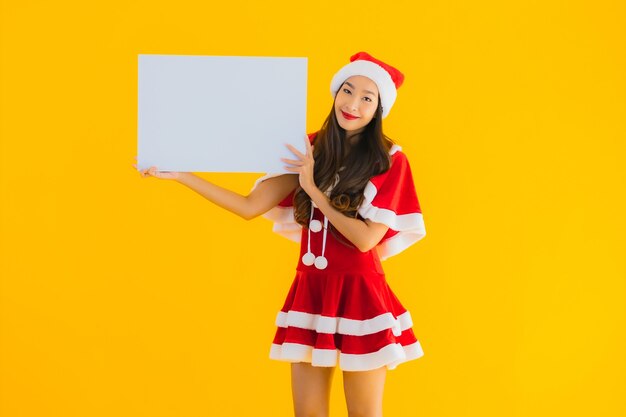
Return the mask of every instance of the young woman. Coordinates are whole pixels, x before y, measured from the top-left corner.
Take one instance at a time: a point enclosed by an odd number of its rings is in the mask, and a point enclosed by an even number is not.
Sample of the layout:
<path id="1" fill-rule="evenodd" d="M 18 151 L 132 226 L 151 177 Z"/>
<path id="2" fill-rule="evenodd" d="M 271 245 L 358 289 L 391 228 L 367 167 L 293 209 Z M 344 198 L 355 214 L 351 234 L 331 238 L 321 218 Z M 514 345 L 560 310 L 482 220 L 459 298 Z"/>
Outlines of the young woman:
<path id="1" fill-rule="evenodd" d="M 246 219 L 263 215 L 275 222 L 273 230 L 302 244 L 295 278 L 276 320 L 277 329 L 270 351 L 270 358 L 291 362 L 293 399 L 296 416 L 328 416 L 330 389 L 333 371 L 338 364 L 343 373 L 345 398 L 350 416 L 382 416 L 383 388 L 387 369 L 393 369 L 400 363 L 423 356 L 421 345 L 413 333 L 411 317 L 388 286 L 380 261 L 402 251 L 425 236 L 424 223 L 406 155 L 382 132 L 382 119 L 388 115 L 404 77 L 399 70 L 361 51 L 335 74 L 331 82 L 333 106 L 320 131 L 305 137 L 306 152 L 302 153 L 289 144 L 294 159 L 282 159 L 288 171 L 296 174 L 269 174 L 257 180 L 251 192 L 244 196 L 213 184 L 190 173 L 178 172 L 159 172 L 156 167 L 140 171 L 141 175 L 175 180 L 199 193 L 212 202 Z"/>

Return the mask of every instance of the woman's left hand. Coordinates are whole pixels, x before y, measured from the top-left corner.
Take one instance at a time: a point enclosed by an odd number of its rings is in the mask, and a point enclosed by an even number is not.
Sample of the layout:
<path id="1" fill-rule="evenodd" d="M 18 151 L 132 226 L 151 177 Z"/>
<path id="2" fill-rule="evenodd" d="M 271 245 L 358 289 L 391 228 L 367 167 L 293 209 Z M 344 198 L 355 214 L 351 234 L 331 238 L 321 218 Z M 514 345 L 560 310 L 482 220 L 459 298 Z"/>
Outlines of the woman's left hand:
<path id="1" fill-rule="evenodd" d="M 316 187 L 314 180 L 314 169 L 313 148 L 307 135 L 305 135 L 305 140 L 306 154 L 303 154 L 290 144 L 286 145 L 291 152 L 299 158 L 295 160 L 285 158 L 281 158 L 282 162 L 292 165 L 284 167 L 290 172 L 299 173 L 299 182 L 301 187 L 307 194 Z"/>

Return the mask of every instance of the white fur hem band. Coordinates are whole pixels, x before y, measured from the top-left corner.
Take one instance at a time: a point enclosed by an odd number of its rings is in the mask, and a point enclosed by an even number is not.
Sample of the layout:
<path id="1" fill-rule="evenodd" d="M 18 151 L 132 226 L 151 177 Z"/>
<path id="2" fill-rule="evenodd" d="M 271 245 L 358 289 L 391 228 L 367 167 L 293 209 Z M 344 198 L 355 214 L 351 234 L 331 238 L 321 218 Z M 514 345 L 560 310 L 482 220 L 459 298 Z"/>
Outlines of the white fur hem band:
<path id="1" fill-rule="evenodd" d="M 419 341 L 407 346 L 403 346 L 398 343 L 388 345 L 376 352 L 365 354 L 346 354 L 334 349 L 316 349 L 311 346 L 292 343 L 285 343 L 281 345 L 272 344 L 270 351 L 270 359 L 291 362 L 304 362 L 311 363 L 312 366 L 329 367 L 334 367 L 339 363 L 340 370 L 349 371 L 366 371 L 376 369 L 385 366 L 390 370 L 394 369 L 400 364 L 404 362 L 422 357 L 424 354 Z"/>

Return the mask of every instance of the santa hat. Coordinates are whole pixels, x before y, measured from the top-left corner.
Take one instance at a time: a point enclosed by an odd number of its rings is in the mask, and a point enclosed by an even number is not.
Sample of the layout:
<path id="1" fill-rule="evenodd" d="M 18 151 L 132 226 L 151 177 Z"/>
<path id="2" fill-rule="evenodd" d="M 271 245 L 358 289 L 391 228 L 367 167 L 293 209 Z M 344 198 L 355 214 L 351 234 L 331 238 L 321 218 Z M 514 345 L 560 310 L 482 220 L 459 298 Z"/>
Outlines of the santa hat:
<path id="1" fill-rule="evenodd" d="M 382 117 L 385 118 L 389 113 L 396 99 L 397 94 L 397 90 L 402 84 L 404 80 L 404 75 L 397 69 L 373 57 L 365 52 L 359 52 L 350 58 L 351 62 L 340 69 L 333 77 L 331 81 L 331 96 L 335 97 L 338 90 L 348 78 L 356 75 L 360 75 L 368 77 L 376 83 L 378 88 L 382 109 Z"/>

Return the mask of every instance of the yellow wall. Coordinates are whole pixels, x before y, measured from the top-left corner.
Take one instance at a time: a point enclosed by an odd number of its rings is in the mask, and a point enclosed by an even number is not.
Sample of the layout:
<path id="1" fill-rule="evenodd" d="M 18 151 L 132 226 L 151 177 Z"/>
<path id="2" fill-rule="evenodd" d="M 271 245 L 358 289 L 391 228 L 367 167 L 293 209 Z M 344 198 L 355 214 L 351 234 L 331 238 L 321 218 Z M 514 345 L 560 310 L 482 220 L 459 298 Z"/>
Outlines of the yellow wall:
<path id="1" fill-rule="evenodd" d="M 189 189 L 173 182 L 141 178 L 136 172 L 137 54 L 304 56 L 309 58 L 308 130 L 318 129 L 332 102 L 328 89 L 331 76 L 357 51 L 364 50 L 398 67 L 407 75 L 392 113 L 385 121 L 386 132 L 402 145 L 411 162 L 428 234 L 420 243 L 384 263 L 391 286 L 411 313 L 426 355 L 389 373 L 384 402 L 387 416 L 626 416 L 623 394 L 626 390 L 626 223 L 625 219 L 626 11 L 623 1 L 582 1 L 314 2 L 306 6 L 290 1 L 264 2 L 233 0 L 222 3 L 199 1 L 156 2 L 2 1 L 0 8 L 1 243 L 0 412 L 1 416 L 291 416 L 289 365 L 267 359 L 276 317 L 294 273 L 298 246 L 271 232 L 271 222 L 261 218 L 248 222 L 215 207 Z M 199 174 L 244 193 L 259 175 Z M 332 415 L 345 415 L 340 373 L 335 376 L 332 397 Z"/>

